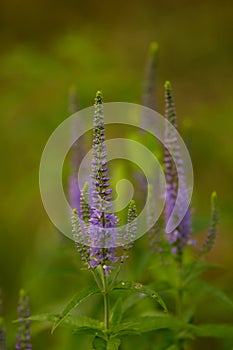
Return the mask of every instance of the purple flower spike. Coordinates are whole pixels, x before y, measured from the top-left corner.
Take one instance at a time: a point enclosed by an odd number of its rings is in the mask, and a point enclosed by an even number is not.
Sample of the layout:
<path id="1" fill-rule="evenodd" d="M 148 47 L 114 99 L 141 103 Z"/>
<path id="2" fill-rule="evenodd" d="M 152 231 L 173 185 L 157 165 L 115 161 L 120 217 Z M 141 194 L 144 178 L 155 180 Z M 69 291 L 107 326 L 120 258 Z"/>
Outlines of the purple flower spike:
<path id="1" fill-rule="evenodd" d="M 81 254 L 82 260 L 90 269 L 94 269 L 101 265 L 104 272 L 107 276 L 113 267 L 113 264 L 120 260 L 116 255 L 116 249 L 118 236 L 117 225 L 119 220 L 115 214 L 111 212 L 112 189 L 110 187 L 110 179 L 108 174 L 106 145 L 105 140 L 105 130 L 103 108 L 102 93 L 98 91 L 96 95 L 94 109 L 94 126 L 93 130 L 92 159 L 92 164 L 91 187 L 90 192 L 88 183 L 85 184 L 80 197 L 80 213 L 73 209 L 72 218 L 72 230 L 78 252 Z M 135 238 L 135 229 L 136 207 L 134 201 L 131 202 L 129 211 L 127 228 L 126 232 L 128 245 L 122 249 L 130 249 Z"/>
<path id="2" fill-rule="evenodd" d="M 217 204 L 217 196 L 216 192 L 213 192 L 211 198 L 211 220 L 210 225 L 206 238 L 205 242 L 199 254 L 201 256 L 207 254 L 213 247 L 218 233 L 219 217 L 219 212 Z"/>
<path id="3" fill-rule="evenodd" d="M 168 145 L 174 152 L 174 161 L 166 146 L 164 152 L 164 159 L 166 183 L 166 198 L 165 219 L 167 223 L 173 210 L 177 196 L 178 190 L 178 172 L 179 174 L 179 186 L 182 192 L 183 198 L 187 198 L 187 191 L 184 174 L 183 168 L 183 164 L 182 159 L 180 154 L 180 150 L 177 138 L 172 128 L 168 126 L 166 129 L 165 140 L 165 145 Z M 167 235 L 168 243 L 172 245 L 172 249 L 173 253 L 180 253 L 185 246 L 190 243 L 191 225 L 191 211 L 189 207 L 187 211 L 179 226 L 175 230 Z M 165 115 L 166 119 L 173 125 L 173 127 L 177 128 L 177 120 L 175 107 L 172 94 L 172 90 L 170 82 L 165 82 L 165 100 L 166 98 Z"/>
<path id="4" fill-rule="evenodd" d="M 133 247 L 133 243 L 135 240 L 136 235 L 137 231 L 137 212 L 136 205 L 134 200 L 131 200 L 129 205 L 127 217 L 126 234 L 125 240 L 127 243 L 122 247 L 124 252 L 124 253 L 121 257 L 121 262 L 122 262 L 129 257 L 127 253 L 126 252 Z"/>
<path id="5" fill-rule="evenodd" d="M 20 325 L 18 329 L 18 332 L 16 336 L 17 340 L 15 348 L 18 350 L 28 350 L 32 349 L 31 338 L 30 325 L 31 321 L 27 319 L 30 317 L 29 298 L 22 289 L 20 292 L 20 296 L 18 306 L 18 319 L 20 323 Z"/>
<path id="6" fill-rule="evenodd" d="M 112 198 L 111 195 L 112 191 L 110 187 L 109 180 L 107 162 L 107 154 L 105 140 L 105 128 L 104 123 L 103 108 L 102 93 L 98 91 L 96 95 L 95 103 L 94 126 L 93 138 L 92 153 L 93 156 L 92 161 L 92 182 L 93 190 L 92 195 L 93 207 L 96 209 L 104 212 L 112 206 L 110 202 Z"/>

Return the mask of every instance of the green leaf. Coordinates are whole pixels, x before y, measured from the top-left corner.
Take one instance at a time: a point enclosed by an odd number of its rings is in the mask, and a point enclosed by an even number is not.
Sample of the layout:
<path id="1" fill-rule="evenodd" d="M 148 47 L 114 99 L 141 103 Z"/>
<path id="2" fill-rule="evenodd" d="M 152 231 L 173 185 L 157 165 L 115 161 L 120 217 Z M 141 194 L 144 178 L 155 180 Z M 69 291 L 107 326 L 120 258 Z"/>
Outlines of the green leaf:
<path id="1" fill-rule="evenodd" d="M 122 336 L 135 335 L 139 335 L 141 334 L 138 323 L 128 321 L 130 322 L 125 322 L 118 325 L 112 328 L 112 333 L 118 335 Z"/>
<path id="2" fill-rule="evenodd" d="M 93 349 L 98 350 L 107 350 L 107 343 L 105 339 L 104 341 L 104 339 L 97 336 L 98 337 L 95 337 L 92 343 Z"/>
<path id="3" fill-rule="evenodd" d="M 122 306 L 122 313 L 124 314 L 127 310 L 131 308 L 137 303 L 138 303 L 138 301 L 140 297 L 138 294 L 131 294 L 130 296 L 124 299 Z"/>
<path id="4" fill-rule="evenodd" d="M 81 333 L 85 333 L 94 334 L 100 336 L 104 336 L 104 330 L 103 323 L 98 320 L 89 317 L 81 316 L 74 316 L 72 317 L 66 318 L 64 321 L 64 325 L 72 329 L 73 333 L 76 334 Z"/>
<path id="5" fill-rule="evenodd" d="M 165 303 L 158 293 L 156 292 L 152 289 L 139 283 L 132 282 L 128 281 L 122 281 L 117 283 L 116 283 L 113 288 L 115 290 L 124 290 L 129 291 L 140 294 L 143 296 L 144 295 L 148 296 L 156 300 L 159 304 L 164 310 L 166 312 L 167 312 L 167 308 Z"/>
<path id="6" fill-rule="evenodd" d="M 214 324 L 205 324 L 203 325 L 199 325 L 197 326 L 193 325 L 189 325 L 188 329 L 189 328 L 195 336 L 200 337 L 204 337 L 223 338 L 233 338 L 233 326 L 228 324 L 223 325 L 223 324 L 218 325 Z"/>
<path id="7" fill-rule="evenodd" d="M 174 344 L 172 345 L 165 349 L 168 350 L 179 350 L 179 347 L 176 345 Z"/>
<path id="8" fill-rule="evenodd" d="M 112 313 L 110 319 L 111 325 L 116 325 L 120 323 L 122 318 L 122 299 L 120 298 L 118 298 L 112 310 Z"/>
<path id="9" fill-rule="evenodd" d="M 103 323 L 98 320 L 91 318 L 83 316 L 79 316 L 75 315 L 77 316 L 70 316 L 64 319 L 63 321 L 63 325 L 67 327 L 72 329 L 73 333 L 79 333 L 83 332 L 92 334 L 96 334 L 97 333 L 102 336 L 104 335 L 104 330 Z M 40 315 L 36 315 L 30 316 L 30 320 L 34 321 L 47 322 L 51 322 L 53 323 L 60 319 L 58 315 L 50 314 L 42 314 Z"/>
<path id="10" fill-rule="evenodd" d="M 48 322 L 52 322 L 52 323 L 57 321 L 58 319 L 58 315 L 54 314 L 40 314 L 38 315 L 31 315 L 30 318 L 31 321 Z"/>
<path id="11" fill-rule="evenodd" d="M 117 334 L 123 336 L 131 334 L 139 334 L 155 330 L 164 329 L 171 329 L 177 331 L 183 326 L 183 322 L 180 321 L 176 318 L 172 316 L 168 315 L 161 315 L 160 313 L 160 316 L 149 316 L 137 318 L 132 322 L 126 322 L 121 324 L 114 327 L 112 331 Z"/>
<path id="12" fill-rule="evenodd" d="M 52 334 L 56 328 L 61 324 L 73 309 L 77 307 L 80 303 L 89 297 L 95 294 L 100 293 L 100 290 L 97 288 L 89 288 L 78 293 L 71 299 L 65 308 L 59 316 L 57 320 L 55 322 L 52 329 Z"/>
<path id="13" fill-rule="evenodd" d="M 221 301 L 227 306 L 231 308 L 233 308 L 233 302 L 226 294 L 216 287 L 206 282 L 199 280 L 197 281 L 191 285 L 191 287 L 197 289 L 202 291 L 200 292 L 205 292 L 217 298 Z"/>
<path id="14" fill-rule="evenodd" d="M 196 261 L 185 265 L 182 272 L 183 285 L 185 286 L 198 277 L 205 271 L 209 269 L 221 269 L 223 268 L 219 265 L 218 265 L 203 263 L 199 261 L 197 263 Z"/>
<path id="15" fill-rule="evenodd" d="M 166 315 L 162 316 L 148 316 L 137 319 L 138 325 L 139 326 L 142 333 L 155 330 L 164 329 L 171 329 L 177 331 L 182 327 L 183 323 L 176 318 L 170 315 Z"/>
<path id="16" fill-rule="evenodd" d="M 118 350 L 120 346 L 121 342 L 120 338 L 111 338 L 107 343 L 107 350 Z"/>

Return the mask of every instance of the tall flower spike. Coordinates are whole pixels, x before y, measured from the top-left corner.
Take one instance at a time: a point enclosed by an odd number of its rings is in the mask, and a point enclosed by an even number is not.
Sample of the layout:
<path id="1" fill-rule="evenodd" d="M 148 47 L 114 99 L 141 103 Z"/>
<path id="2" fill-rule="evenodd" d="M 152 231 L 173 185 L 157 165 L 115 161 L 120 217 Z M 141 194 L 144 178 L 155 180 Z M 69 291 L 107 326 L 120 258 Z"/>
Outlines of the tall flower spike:
<path id="1" fill-rule="evenodd" d="M 178 190 L 178 172 L 179 174 L 179 186 L 182 192 L 182 196 L 185 200 L 187 197 L 187 190 L 184 173 L 183 166 L 183 162 L 181 158 L 179 144 L 176 136 L 174 132 L 172 127 L 167 126 L 166 129 L 165 140 L 164 159 L 166 183 L 166 207 L 165 212 L 166 224 L 170 217 L 172 211 L 174 207 L 177 196 Z M 179 226 L 175 230 L 167 235 L 168 242 L 173 245 L 172 252 L 179 253 L 184 248 L 186 244 L 193 243 L 189 240 L 191 232 L 191 211 L 189 207 L 187 211 Z M 172 94 L 172 90 L 170 82 L 167 81 L 165 84 L 165 100 L 166 98 L 165 115 L 166 119 L 171 123 L 173 127 L 177 128 L 177 120 L 175 107 Z M 168 150 L 168 146 L 173 150 L 174 154 L 174 162 L 171 155 Z"/>
<path id="2" fill-rule="evenodd" d="M 105 211 L 110 208 L 111 195 L 112 191 L 109 187 L 110 186 L 109 181 L 107 163 L 107 156 L 105 140 L 105 131 L 103 111 L 103 103 L 102 94 L 99 90 L 96 95 L 95 102 L 94 125 L 92 152 L 93 157 L 92 160 L 92 168 L 93 190 L 92 196 L 93 204 L 94 208 L 101 211 Z"/>
<path id="3" fill-rule="evenodd" d="M 89 183 L 87 182 L 85 182 L 84 186 L 81 192 L 80 201 L 80 214 L 83 221 L 87 223 L 89 222 L 91 215 L 91 209 L 89 203 Z"/>
<path id="4" fill-rule="evenodd" d="M 210 251 L 211 251 L 213 247 L 218 233 L 219 219 L 219 212 L 217 202 L 217 196 L 216 192 L 213 192 L 211 198 L 211 220 L 210 225 L 206 238 L 205 242 L 201 250 L 200 251 L 199 255 L 202 256 L 206 254 Z"/>
<path id="5" fill-rule="evenodd" d="M 124 239 L 127 243 L 122 247 L 124 252 L 124 253 L 121 257 L 121 262 L 123 263 L 125 259 L 126 259 L 129 257 L 127 253 L 126 252 L 133 247 L 133 243 L 134 243 L 138 227 L 137 226 L 137 212 L 136 205 L 134 200 L 131 200 L 129 204 L 127 216 L 127 220 L 126 231 Z"/>
<path id="6" fill-rule="evenodd" d="M 16 337 L 17 338 L 16 347 L 15 345 L 16 350 L 28 350 L 32 349 L 31 340 L 30 323 L 32 323 L 28 319 L 29 316 L 30 318 L 29 297 L 25 294 L 24 290 L 21 290 L 20 293 L 18 307 L 18 319 L 20 323 Z"/>
<path id="7" fill-rule="evenodd" d="M 73 209 L 72 214 L 71 220 L 72 226 L 72 232 L 74 240 L 78 253 L 80 253 L 82 262 L 88 266 L 89 268 L 89 249 L 86 245 L 85 243 L 87 243 L 83 237 L 83 233 L 84 235 L 86 232 L 86 227 L 82 226 L 77 212 L 76 209 Z"/>
<path id="8" fill-rule="evenodd" d="M 101 264 L 107 274 L 111 267 L 111 263 L 116 261 L 115 252 L 115 244 L 117 232 L 115 229 L 117 224 L 117 218 L 113 213 L 109 213 L 109 209 L 111 208 L 112 191 L 110 187 L 107 163 L 107 154 L 105 140 L 105 131 L 103 109 L 103 104 L 102 93 L 98 91 L 95 99 L 94 128 L 93 132 L 92 159 L 92 196 L 91 200 L 92 204 L 90 222 L 91 226 L 90 231 L 91 248 L 90 253 L 90 265 L 94 268 Z"/>
<path id="9" fill-rule="evenodd" d="M 137 212 L 136 205 L 134 200 L 131 200 L 129 204 L 127 219 L 127 224 L 126 228 L 127 240 L 131 245 L 135 240 L 135 239 L 137 231 Z"/>
<path id="10" fill-rule="evenodd" d="M 110 212 L 111 204 L 111 191 L 109 180 L 107 164 L 107 156 L 105 140 L 105 131 L 103 111 L 103 104 L 101 92 L 97 92 L 95 102 L 94 126 L 93 130 L 92 161 L 92 180 L 90 194 L 88 183 L 85 183 L 84 187 L 81 193 L 80 204 L 80 214 L 74 209 L 72 213 L 72 230 L 78 252 L 81 254 L 83 262 L 87 264 L 89 269 L 94 269 L 101 264 L 106 276 L 112 268 L 114 263 L 120 259 L 116 256 L 117 228 L 118 219 L 114 214 Z M 129 240 L 130 244 L 135 236 L 135 224 L 132 219 L 136 214 L 136 210 L 135 203 L 130 205 L 127 233 Z"/>
<path id="11" fill-rule="evenodd" d="M 150 47 L 149 58 L 146 65 L 144 81 L 143 86 L 143 90 L 142 103 L 143 105 L 155 110 L 157 105 L 156 96 L 157 73 L 158 49 L 158 44 L 155 42 L 151 42 Z"/>

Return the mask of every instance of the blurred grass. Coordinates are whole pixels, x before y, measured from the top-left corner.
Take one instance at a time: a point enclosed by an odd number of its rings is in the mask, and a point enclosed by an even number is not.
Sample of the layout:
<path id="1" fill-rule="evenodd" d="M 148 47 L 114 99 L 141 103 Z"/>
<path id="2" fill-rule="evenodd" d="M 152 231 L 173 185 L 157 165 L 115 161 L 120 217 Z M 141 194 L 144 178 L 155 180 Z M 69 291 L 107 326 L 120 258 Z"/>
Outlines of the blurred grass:
<path id="1" fill-rule="evenodd" d="M 1 131 L 0 147 L 1 165 L 1 188 L 0 283 L 4 294 L 5 310 L 8 320 L 14 319 L 18 290 L 22 286 L 31 290 L 32 307 L 38 309 L 61 298 L 66 298 L 89 283 L 89 278 L 85 272 L 81 272 L 70 242 L 63 250 L 43 208 L 40 198 L 38 180 L 38 170 L 41 153 L 50 134 L 67 115 L 67 96 L 70 85 L 76 84 L 82 109 L 92 104 L 96 90 L 102 89 L 105 101 L 122 101 L 140 103 L 141 99 L 143 70 L 150 41 L 157 40 L 160 46 L 158 76 L 158 111 L 163 113 L 163 83 L 167 78 L 172 82 L 182 134 L 191 152 L 195 176 L 194 207 L 195 225 L 202 236 L 208 225 L 210 192 L 216 190 L 220 201 L 221 217 L 221 229 L 215 249 L 209 256 L 209 260 L 222 264 L 226 267 L 226 271 L 209 277 L 231 294 L 232 251 L 233 205 L 232 196 L 233 158 L 232 135 L 233 124 L 232 75 L 232 26 L 231 15 L 233 6 L 231 1 L 178 1 L 174 2 L 150 1 L 129 3 L 121 1 L 110 5 L 106 2 L 47 1 L 33 2 L 23 0 L 19 3 L 15 0 L 2 0 L 0 6 L 1 34 L 0 81 Z M 135 266 L 129 263 L 128 274 L 136 278 L 141 277 L 133 271 L 136 267 L 141 271 L 145 266 L 143 255 L 148 248 L 146 240 L 141 239 L 135 249 Z M 53 270 L 53 263 L 59 272 L 62 266 L 71 272 L 60 276 L 55 273 L 41 280 L 37 276 Z M 48 348 L 59 350 L 66 347 L 53 340 Z M 219 304 L 217 311 L 221 320 L 224 311 Z M 43 340 L 37 339 L 37 343 L 42 347 Z M 211 311 L 206 306 L 206 314 Z"/>

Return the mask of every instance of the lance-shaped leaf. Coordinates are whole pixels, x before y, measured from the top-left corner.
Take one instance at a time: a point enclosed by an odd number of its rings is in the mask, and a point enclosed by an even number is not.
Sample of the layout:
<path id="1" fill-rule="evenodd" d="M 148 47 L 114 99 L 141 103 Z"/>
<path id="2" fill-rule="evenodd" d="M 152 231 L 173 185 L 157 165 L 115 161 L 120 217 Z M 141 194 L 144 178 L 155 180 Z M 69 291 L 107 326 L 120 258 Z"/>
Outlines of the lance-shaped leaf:
<path id="1" fill-rule="evenodd" d="M 204 337 L 223 338 L 229 338 L 233 339 L 233 326 L 229 324 L 204 324 L 202 325 L 197 325 L 199 326 L 193 325 L 188 325 L 188 327 L 196 337 Z"/>
<path id="2" fill-rule="evenodd" d="M 95 294 L 100 293 L 100 290 L 97 288 L 89 288 L 78 293 L 70 300 L 64 309 L 58 317 L 58 318 L 55 322 L 52 329 L 52 334 L 56 328 L 64 321 L 71 311 L 75 308 L 83 301 L 89 297 Z"/>
<path id="3" fill-rule="evenodd" d="M 182 272 L 183 285 L 184 287 L 201 275 L 204 272 L 209 269 L 223 269 L 223 267 L 219 265 L 206 263 L 204 262 L 199 261 L 195 261 L 188 264 L 184 265 Z"/>
<path id="4" fill-rule="evenodd" d="M 233 308 L 233 301 L 222 291 L 216 287 L 206 282 L 200 280 L 193 282 L 190 286 L 190 288 L 206 293 L 208 296 L 208 294 L 218 299 L 222 302 L 228 307 Z"/>
<path id="5" fill-rule="evenodd" d="M 168 311 L 165 303 L 159 294 L 152 289 L 139 283 L 127 281 L 122 281 L 120 282 L 115 284 L 113 288 L 113 290 L 124 290 L 142 294 L 150 297 L 157 301 L 159 304 L 164 310 L 166 312 Z"/>
<path id="6" fill-rule="evenodd" d="M 113 332 L 122 336 L 137 334 L 163 329 L 171 329 L 177 332 L 183 327 L 185 327 L 185 324 L 175 317 L 171 315 L 166 314 L 160 315 L 162 314 L 155 316 L 147 316 L 143 317 L 135 318 L 133 322 L 125 322 L 121 324 L 116 326 L 113 328 Z"/>
<path id="7" fill-rule="evenodd" d="M 97 334 L 104 337 L 104 330 L 103 323 L 98 320 L 89 317 L 83 316 L 79 316 L 75 315 L 77 316 L 70 316 L 64 319 L 62 324 L 66 327 L 70 328 L 74 334 L 81 333 Z M 32 321 L 37 321 L 45 323 L 46 322 L 50 323 L 54 323 L 58 321 L 59 320 L 59 316 L 54 314 L 40 314 L 38 315 L 34 315 L 30 317 L 31 322 Z"/>

